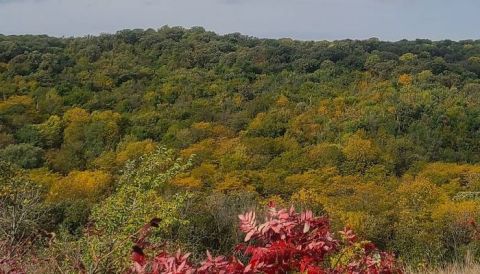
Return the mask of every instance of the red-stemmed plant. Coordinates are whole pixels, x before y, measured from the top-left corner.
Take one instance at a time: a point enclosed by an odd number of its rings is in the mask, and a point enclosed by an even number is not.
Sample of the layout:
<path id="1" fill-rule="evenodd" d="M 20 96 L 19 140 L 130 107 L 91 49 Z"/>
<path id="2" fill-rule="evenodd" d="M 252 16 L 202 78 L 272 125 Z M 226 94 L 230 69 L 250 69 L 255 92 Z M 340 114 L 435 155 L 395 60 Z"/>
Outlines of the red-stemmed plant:
<path id="1" fill-rule="evenodd" d="M 144 254 L 144 249 L 152 247 L 146 241 L 150 229 L 156 226 L 158 219 L 145 226 L 141 231 L 132 252 L 133 265 L 130 273 L 145 274 L 185 274 L 198 273 L 202 274 L 213 273 L 294 273 L 321 274 L 359 273 L 376 274 L 402 273 L 401 269 L 397 267 L 393 254 L 379 251 L 372 242 L 364 241 L 359 241 L 353 231 L 347 228 L 339 233 L 341 239 L 336 239 L 330 229 L 328 217 L 315 217 L 310 210 L 299 214 L 292 208 L 278 210 L 275 206 L 270 205 L 265 222 L 258 224 L 255 212 L 251 211 L 239 216 L 241 231 L 245 233 L 244 243 L 237 245 L 233 254 L 228 258 L 224 256 L 213 257 L 207 250 L 207 258 L 196 267 L 188 261 L 189 253 L 184 254 L 179 251 L 172 255 L 163 249 L 150 258 Z M 235 255 L 241 254 L 247 259 L 242 263 Z"/>

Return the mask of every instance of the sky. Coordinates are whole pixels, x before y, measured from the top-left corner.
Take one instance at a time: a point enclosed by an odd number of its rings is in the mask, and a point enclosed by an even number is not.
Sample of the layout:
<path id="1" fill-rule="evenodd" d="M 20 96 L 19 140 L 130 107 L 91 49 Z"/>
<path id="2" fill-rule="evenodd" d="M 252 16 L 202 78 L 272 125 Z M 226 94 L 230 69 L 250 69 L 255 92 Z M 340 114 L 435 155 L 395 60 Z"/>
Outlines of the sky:
<path id="1" fill-rule="evenodd" d="M 164 25 L 189 27 L 198 25 L 221 34 L 236 32 L 263 38 L 288 38 L 308 40 L 366 39 L 374 37 L 391 41 L 421 38 L 436 40 L 449 39 L 453 40 L 480 39 L 480 0 L 0 0 L 0 34 L 46 34 L 56 36 L 82 36 L 90 34 L 111 33 L 121 29 L 150 28 L 157 29 Z"/>

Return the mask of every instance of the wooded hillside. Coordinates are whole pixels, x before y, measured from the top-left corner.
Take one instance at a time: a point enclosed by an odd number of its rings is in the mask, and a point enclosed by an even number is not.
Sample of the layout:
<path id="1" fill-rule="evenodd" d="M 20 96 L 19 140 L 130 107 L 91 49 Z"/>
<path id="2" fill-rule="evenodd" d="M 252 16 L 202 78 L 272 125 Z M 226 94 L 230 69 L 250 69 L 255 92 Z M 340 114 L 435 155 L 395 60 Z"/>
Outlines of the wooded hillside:
<path id="1" fill-rule="evenodd" d="M 218 35 L 200 28 L 164 27 L 158 30 L 125 30 L 112 34 L 74 38 L 57 38 L 45 36 L 0 36 L 0 240 L 9 248 L 33 239 L 40 255 L 64 252 L 59 267 L 67 269 L 79 262 L 100 272 L 122 269 L 128 264 L 129 244 L 113 249 L 112 258 L 97 262 L 96 254 L 106 253 L 153 218 L 162 218 L 155 239 L 196 252 L 228 253 L 242 235 L 237 232 L 237 215 L 249 209 L 262 208 L 271 200 L 282 206 L 292 205 L 330 216 L 334 231 L 350 226 L 362 239 L 368 239 L 384 250 L 392 251 L 407 264 L 434 264 L 463 258 L 467 252 L 480 255 L 479 243 L 472 239 L 471 223 L 480 217 L 480 41 L 432 41 L 426 40 L 387 42 L 377 40 L 307 41 L 259 39 L 238 34 Z M 55 241 L 49 244 L 38 232 L 55 233 Z M 21 218 L 12 213 L 11 208 L 26 212 Z"/>

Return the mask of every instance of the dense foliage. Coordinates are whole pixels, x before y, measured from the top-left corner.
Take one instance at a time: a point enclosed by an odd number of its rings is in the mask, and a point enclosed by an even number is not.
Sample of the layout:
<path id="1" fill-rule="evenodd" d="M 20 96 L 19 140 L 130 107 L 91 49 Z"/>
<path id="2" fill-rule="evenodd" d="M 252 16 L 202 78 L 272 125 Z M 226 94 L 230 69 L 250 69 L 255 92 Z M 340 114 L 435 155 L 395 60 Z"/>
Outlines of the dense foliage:
<path id="1" fill-rule="evenodd" d="M 416 266 L 441 263 L 462 258 L 468 253 L 480 258 L 479 245 L 472 239 L 468 221 L 480 219 L 480 79 L 480 41 L 432 41 L 426 40 L 387 42 L 377 40 L 307 41 L 259 39 L 236 34 L 220 35 L 197 28 L 164 27 L 158 30 L 125 30 L 112 34 L 74 38 L 57 38 L 45 36 L 0 36 L 0 251 L 9 261 L 20 257 L 42 258 L 46 268 L 70 272 L 82 269 L 90 273 L 118 272 L 128 266 L 129 235 L 154 216 L 163 218 L 153 238 L 196 254 L 209 250 L 215 254 L 228 254 L 242 236 L 236 229 L 236 214 L 264 206 L 267 201 L 274 200 L 281 206 L 295 205 L 330 217 L 333 232 L 350 226 L 361 239 L 369 239 L 383 250 L 393 251 L 403 262 Z"/>
<path id="2" fill-rule="evenodd" d="M 144 250 L 152 245 L 146 240 L 151 229 L 158 226 L 159 219 L 154 219 L 140 230 L 132 254 L 133 267 L 131 272 L 140 274 L 151 273 L 175 273 L 179 274 L 200 273 L 272 273 L 306 273 L 310 274 L 343 273 L 382 273 L 387 274 L 402 273 L 401 269 L 396 265 L 392 255 L 378 250 L 371 242 L 366 241 L 358 242 L 355 234 L 349 228 L 341 231 L 341 240 L 334 239 L 334 235 L 330 231 L 329 223 L 327 217 L 315 217 L 311 211 L 306 211 L 299 214 L 295 212 L 293 208 L 277 210 L 274 205 L 270 205 L 265 223 L 257 225 L 255 212 L 250 211 L 243 215 L 239 215 L 241 229 L 246 235 L 244 241 L 247 243 L 237 245 L 236 252 L 249 258 L 245 264 L 233 255 L 229 260 L 224 256 L 213 257 L 207 250 L 207 257 L 196 269 L 188 260 L 189 254 L 182 254 L 180 250 L 174 255 L 164 251 L 157 251 L 153 258 L 146 257 Z"/>

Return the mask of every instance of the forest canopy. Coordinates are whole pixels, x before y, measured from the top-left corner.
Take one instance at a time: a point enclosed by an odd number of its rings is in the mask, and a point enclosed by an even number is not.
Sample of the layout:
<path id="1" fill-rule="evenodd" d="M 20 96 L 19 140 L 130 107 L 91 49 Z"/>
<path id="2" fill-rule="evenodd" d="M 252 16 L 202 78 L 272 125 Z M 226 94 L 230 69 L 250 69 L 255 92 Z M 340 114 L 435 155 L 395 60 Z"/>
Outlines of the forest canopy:
<path id="1" fill-rule="evenodd" d="M 272 200 L 281 205 L 292 205 L 330 216 L 333 228 L 352 227 L 360 236 L 394 253 L 405 262 L 413 264 L 453 261 L 472 251 L 480 259 L 480 246 L 469 238 L 469 222 L 480 219 L 480 137 L 480 40 L 450 41 L 423 40 L 388 42 L 378 40 L 302 41 L 287 39 L 260 39 L 239 34 L 218 35 L 200 28 L 163 27 L 157 30 L 123 30 L 113 34 L 72 38 L 59 38 L 40 35 L 0 36 L 0 190 L 37 197 L 23 208 L 31 213 L 28 220 L 2 218 L 0 239 L 11 244 L 20 243 L 40 230 L 57 234 L 56 244 L 43 250 L 79 250 L 81 263 L 103 269 L 120 270 L 126 263 L 121 260 L 95 262 L 90 252 L 110 249 L 113 236 L 123 239 L 154 217 L 162 217 L 161 230 L 154 236 L 195 251 L 227 252 L 239 237 L 234 224 L 238 222 L 235 216 L 248 209 L 261 207 Z M 18 202 L 1 193 L 0 204 L 16 207 Z M 119 258 L 128 253 L 128 247 L 115 249 Z M 18 225 L 18 231 L 6 231 L 12 222 Z M 95 229 L 97 233 L 90 235 L 88 229 Z"/>

